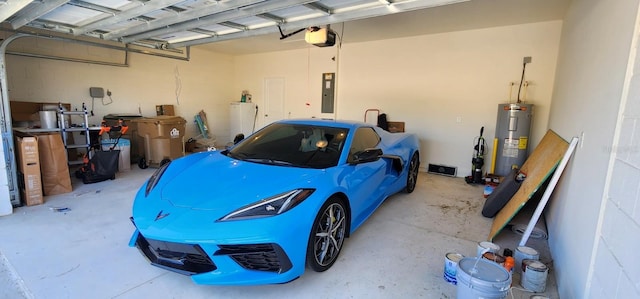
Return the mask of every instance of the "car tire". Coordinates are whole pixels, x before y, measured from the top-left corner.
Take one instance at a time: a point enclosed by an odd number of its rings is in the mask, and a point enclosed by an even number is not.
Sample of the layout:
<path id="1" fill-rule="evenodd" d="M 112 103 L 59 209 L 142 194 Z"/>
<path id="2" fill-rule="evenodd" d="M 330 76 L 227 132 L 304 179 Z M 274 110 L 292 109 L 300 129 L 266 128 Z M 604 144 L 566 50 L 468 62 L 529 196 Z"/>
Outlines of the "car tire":
<path id="1" fill-rule="evenodd" d="M 328 270 L 334 263 L 337 259 L 343 245 L 345 237 L 347 236 L 347 229 L 349 221 L 349 217 L 344 203 L 338 197 L 330 197 L 324 204 L 315 218 L 310 234 L 307 247 L 307 265 L 313 270 L 317 272 L 322 272 Z"/>
<path id="2" fill-rule="evenodd" d="M 410 163 L 408 167 L 407 182 L 405 189 L 406 194 L 407 193 L 412 193 L 415 189 L 417 182 L 418 175 L 419 171 L 419 157 L 418 152 L 414 153 L 411 159 Z"/>
<path id="3" fill-rule="evenodd" d="M 145 158 L 143 157 L 142 159 L 141 157 L 138 163 L 138 165 L 140 169 L 144 169 L 148 168 L 148 166 Z"/>

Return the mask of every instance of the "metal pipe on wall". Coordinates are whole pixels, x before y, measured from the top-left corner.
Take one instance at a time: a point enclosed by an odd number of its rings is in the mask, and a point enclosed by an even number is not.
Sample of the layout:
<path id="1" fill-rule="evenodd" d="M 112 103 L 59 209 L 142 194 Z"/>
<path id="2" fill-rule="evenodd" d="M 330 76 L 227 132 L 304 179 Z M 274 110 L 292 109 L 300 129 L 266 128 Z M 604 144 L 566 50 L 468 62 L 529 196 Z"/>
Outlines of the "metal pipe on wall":
<path id="1" fill-rule="evenodd" d="M 130 44 L 118 45 L 113 45 L 89 41 L 73 39 L 60 36 L 38 34 L 40 33 L 25 32 L 18 30 L 14 30 L 0 27 L 0 31 L 13 32 L 11 33 L 21 34 L 27 37 L 43 38 L 65 42 L 115 50 L 125 52 L 124 63 L 116 63 L 100 61 L 79 59 L 56 56 L 30 53 L 18 52 L 11 51 L 5 53 L 8 54 L 29 57 L 75 62 L 87 63 L 123 67 L 128 67 L 128 53 L 133 53 L 185 61 L 190 61 L 190 46 L 187 46 L 184 51 L 176 49 L 161 49 L 148 45 L 138 43 L 133 45 L 141 47 L 147 47 L 151 49 L 175 53 L 178 54 L 185 54 L 185 57 L 174 56 L 166 54 L 153 52 L 151 51 L 131 48 Z"/>

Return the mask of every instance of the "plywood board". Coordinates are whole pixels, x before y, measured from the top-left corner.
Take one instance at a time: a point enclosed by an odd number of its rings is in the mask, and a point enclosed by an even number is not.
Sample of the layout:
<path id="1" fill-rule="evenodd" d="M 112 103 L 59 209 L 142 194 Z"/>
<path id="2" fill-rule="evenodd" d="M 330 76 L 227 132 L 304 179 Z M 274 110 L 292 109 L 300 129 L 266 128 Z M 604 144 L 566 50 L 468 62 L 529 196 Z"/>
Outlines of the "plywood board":
<path id="1" fill-rule="evenodd" d="M 563 139 L 553 131 L 549 130 L 521 168 L 521 172 L 526 173 L 526 178 L 522 183 L 519 189 L 506 205 L 499 212 L 494 219 L 488 240 L 493 240 L 497 235 L 511 220 L 537 191 L 542 185 L 546 179 L 550 177 L 563 157 L 569 145 L 569 143 Z"/>

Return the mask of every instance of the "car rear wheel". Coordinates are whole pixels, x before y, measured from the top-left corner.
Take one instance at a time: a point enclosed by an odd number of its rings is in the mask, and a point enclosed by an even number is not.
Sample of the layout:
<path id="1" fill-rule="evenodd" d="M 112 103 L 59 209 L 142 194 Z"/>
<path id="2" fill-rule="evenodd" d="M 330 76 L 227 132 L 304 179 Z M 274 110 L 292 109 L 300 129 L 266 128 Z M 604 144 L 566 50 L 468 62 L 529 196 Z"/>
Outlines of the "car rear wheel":
<path id="1" fill-rule="evenodd" d="M 419 171 L 419 157 L 417 152 L 412 156 L 408 170 L 407 181 L 406 188 L 405 189 L 406 193 L 412 193 L 415 189 L 417 183 L 417 179 Z"/>
<path id="2" fill-rule="evenodd" d="M 337 259 L 343 245 L 344 240 L 346 236 L 346 230 L 348 222 L 348 217 L 344 203 L 336 197 L 331 197 L 322 207 L 319 212 L 314 221 L 310 235 L 307 248 L 307 264 L 313 270 L 317 272 L 323 272 L 330 268 Z"/>

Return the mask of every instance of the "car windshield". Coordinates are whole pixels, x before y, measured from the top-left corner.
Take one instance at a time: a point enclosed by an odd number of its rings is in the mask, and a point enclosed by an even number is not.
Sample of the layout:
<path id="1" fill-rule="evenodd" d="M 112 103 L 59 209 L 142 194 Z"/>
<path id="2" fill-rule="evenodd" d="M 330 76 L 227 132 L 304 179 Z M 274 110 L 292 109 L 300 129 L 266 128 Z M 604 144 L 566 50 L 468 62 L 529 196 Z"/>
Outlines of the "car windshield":
<path id="1" fill-rule="evenodd" d="M 226 153 L 229 157 L 245 161 L 282 166 L 314 168 L 327 168 L 337 165 L 348 130 L 344 128 L 282 123 L 275 123 L 266 127 L 255 134 L 240 142 Z"/>

